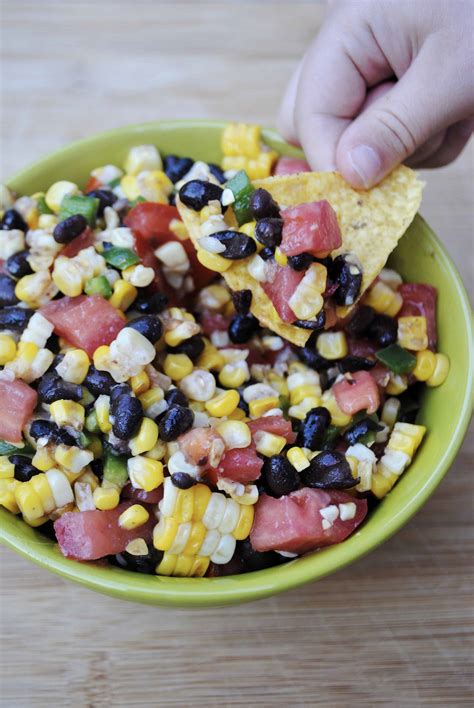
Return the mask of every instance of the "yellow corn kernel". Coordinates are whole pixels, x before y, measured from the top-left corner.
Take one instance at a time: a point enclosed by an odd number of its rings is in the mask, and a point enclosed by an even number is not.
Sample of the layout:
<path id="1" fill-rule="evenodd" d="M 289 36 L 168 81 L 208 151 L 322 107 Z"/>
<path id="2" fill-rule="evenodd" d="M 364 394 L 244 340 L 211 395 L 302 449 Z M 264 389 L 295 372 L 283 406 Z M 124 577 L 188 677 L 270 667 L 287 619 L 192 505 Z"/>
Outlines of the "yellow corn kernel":
<path id="1" fill-rule="evenodd" d="M 116 487 L 110 487 L 106 488 L 102 487 L 97 487 L 93 493 L 93 500 L 98 510 L 110 510 L 115 508 L 118 506 L 120 498 L 119 492 Z"/>
<path id="2" fill-rule="evenodd" d="M 88 372 L 90 363 L 89 358 L 86 352 L 80 349 L 72 349 L 66 353 L 58 368 L 58 372 L 65 381 L 76 384 L 82 384 Z"/>
<path id="3" fill-rule="evenodd" d="M 348 352 L 347 342 L 345 333 L 341 330 L 336 332 L 323 332 L 318 337 L 316 346 L 319 354 L 327 360 L 336 360 L 345 357 Z"/>
<path id="4" fill-rule="evenodd" d="M 15 340 L 10 336 L 6 334 L 0 334 L 0 365 L 3 366 L 14 359 L 16 355 L 17 347 Z"/>
<path id="5" fill-rule="evenodd" d="M 2 506 L 12 513 L 15 514 L 19 514 L 20 510 L 17 503 L 15 495 L 16 490 L 22 483 L 13 478 L 11 479 L 0 479 L 0 506 Z"/>
<path id="6" fill-rule="evenodd" d="M 421 316 L 398 317 L 398 333 L 397 337 L 399 345 L 409 350 L 416 351 L 425 351 L 428 345 L 427 326 L 426 317 Z"/>
<path id="7" fill-rule="evenodd" d="M 227 449 L 244 448 L 248 447 L 251 443 L 251 432 L 249 427 L 245 422 L 236 420 L 227 420 L 219 423 L 216 427 L 216 429 L 223 439 Z"/>
<path id="8" fill-rule="evenodd" d="M 206 341 L 204 350 L 198 358 L 196 364 L 197 368 L 206 370 L 208 371 L 221 369 L 225 363 L 224 357 L 219 352 L 216 347 Z"/>
<path id="9" fill-rule="evenodd" d="M 29 364 L 31 364 L 34 360 L 39 351 L 39 347 L 35 344 L 31 342 L 20 341 L 17 346 L 17 357 L 20 358 Z"/>
<path id="10" fill-rule="evenodd" d="M 239 227 L 239 231 L 243 233 L 252 238 L 256 237 L 255 236 L 255 232 L 256 222 L 255 220 L 251 221 L 244 224 Z M 263 243 L 259 245 L 263 247 Z"/>
<path id="11" fill-rule="evenodd" d="M 386 314 L 390 316 L 395 317 L 403 305 L 403 298 L 398 292 L 394 292 L 390 287 L 381 281 L 378 281 L 366 294 L 364 300 L 365 304 L 371 306 L 376 312 Z"/>
<path id="12" fill-rule="evenodd" d="M 61 399 L 53 402 L 50 406 L 50 414 L 55 423 L 59 426 L 64 426 L 69 425 L 77 429 L 81 429 L 83 427 L 85 418 L 85 408 L 80 404 L 70 400 L 65 400 Z"/>
<path id="13" fill-rule="evenodd" d="M 50 282 L 50 277 L 49 272 L 46 276 L 42 273 L 32 273 L 32 274 L 24 276 L 18 281 L 15 287 L 15 295 L 20 300 L 29 303 L 35 303 L 37 299 L 41 296 L 45 288 L 49 283 L 46 283 L 46 279 Z"/>
<path id="14" fill-rule="evenodd" d="M 254 507 L 251 505 L 240 505 L 240 513 L 238 521 L 232 533 L 232 534 L 236 540 L 243 540 L 247 538 L 251 530 L 254 518 Z"/>
<path id="15" fill-rule="evenodd" d="M 137 456 L 128 460 L 128 471 L 131 483 L 134 488 L 142 489 L 149 492 L 159 487 L 163 482 L 163 466 L 162 461 L 143 456 Z"/>
<path id="16" fill-rule="evenodd" d="M 191 527 L 191 531 L 188 540 L 184 549 L 183 553 L 187 555 L 196 555 L 198 552 L 202 544 L 207 533 L 207 529 L 202 522 L 198 521 L 193 523 Z"/>
<path id="17" fill-rule="evenodd" d="M 44 229 L 53 228 L 59 222 L 56 216 L 52 214 L 40 214 L 38 220 L 38 228 Z"/>
<path id="18" fill-rule="evenodd" d="M 274 257 L 277 264 L 283 267 L 287 265 L 288 263 L 288 257 L 283 253 L 279 247 L 276 247 Z"/>
<path id="19" fill-rule="evenodd" d="M 93 356 L 93 360 L 95 368 L 102 371 L 108 369 L 110 362 L 110 347 L 105 345 L 101 345 L 94 352 Z"/>
<path id="20" fill-rule="evenodd" d="M 80 295 L 82 292 L 84 281 L 82 270 L 74 260 L 60 255 L 55 262 L 52 277 L 54 283 L 61 293 L 67 296 L 74 297 Z"/>
<path id="21" fill-rule="evenodd" d="M 149 513 L 141 504 L 134 504 L 126 509 L 119 517 L 118 522 L 119 526 L 127 530 L 131 530 L 140 527 L 148 521 L 149 517 Z"/>
<path id="22" fill-rule="evenodd" d="M 168 354 L 164 360 L 163 369 L 164 373 L 174 381 L 179 381 L 192 372 L 194 367 L 191 359 L 185 354 Z"/>
<path id="23" fill-rule="evenodd" d="M 205 513 L 208 504 L 211 497 L 211 491 L 207 485 L 201 484 L 197 484 L 193 486 L 194 492 L 194 505 L 193 510 L 192 521 L 201 521 Z"/>
<path id="24" fill-rule="evenodd" d="M 257 399 L 251 400 L 248 405 L 249 405 L 249 410 L 250 416 L 255 417 L 255 418 L 260 417 L 265 413 L 271 409 L 279 407 L 279 398 L 274 396 L 268 396 L 268 397 Z"/>
<path id="25" fill-rule="evenodd" d="M 224 156 L 244 156 L 253 158 L 257 158 L 261 150 L 260 142 L 261 130 L 260 126 L 255 124 L 234 123 L 230 123 L 225 126 L 221 140 L 221 148 Z"/>
<path id="26" fill-rule="evenodd" d="M 435 368 L 433 373 L 430 377 L 426 382 L 427 386 L 432 387 L 436 387 L 441 385 L 446 379 L 448 375 L 450 367 L 450 363 L 449 359 L 445 354 L 441 353 L 437 353 L 435 356 Z"/>
<path id="27" fill-rule="evenodd" d="M 333 393 L 329 390 L 324 392 L 321 398 L 321 405 L 327 408 L 331 416 L 331 425 L 342 427 L 347 425 L 352 421 L 352 416 L 345 413 L 340 409 Z"/>
<path id="28" fill-rule="evenodd" d="M 118 279 L 113 285 L 113 294 L 109 299 L 109 303 L 118 310 L 126 311 L 136 299 L 138 292 L 136 287 L 122 279 Z"/>
<path id="29" fill-rule="evenodd" d="M 202 224 L 208 220 L 212 216 L 216 216 L 222 214 L 222 209 L 220 203 L 216 200 L 212 200 L 210 203 L 202 208 L 199 213 L 199 219 Z"/>
<path id="30" fill-rule="evenodd" d="M 178 556 L 176 554 L 172 554 L 165 552 L 162 559 L 158 565 L 155 570 L 156 574 L 166 576 L 172 576 L 177 560 Z"/>
<path id="31" fill-rule="evenodd" d="M 427 381 L 431 377 L 435 370 L 436 360 L 435 354 L 426 348 L 425 350 L 417 352 L 416 357 L 417 361 L 415 367 L 412 372 L 413 376 L 419 381 Z"/>
<path id="32" fill-rule="evenodd" d="M 30 481 L 32 486 L 40 498 L 45 513 L 48 514 L 52 513 L 55 509 L 57 505 L 52 492 L 47 476 L 44 474 L 36 474 Z"/>
<path id="33" fill-rule="evenodd" d="M 327 276 L 327 271 L 326 267 L 319 263 L 313 263 L 306 271 L 303 278 L 288 301 L 290 306 L 297 318 L 306 320 L 316 316 L 320 311 L 324 305 L 324 301 L 322 295 L 326 288 Z"/>
<path id="34" fill-rule="evenodd" d="M 278 154 L 274 151 L 261 151 L 256 159 L 247 159 L 246 161 L 245 168 L 249 178 L 252 180 L 262 179 L 271 175 L 272 168 L 278 157 Z M 224 170 L 229 169 L 224 164 L 226 160 L 231 160 L 233 159 L 228 157 L 223 159 L 223 166 Z"/>
<path id="35" fill-rule="evenodd" d="M 14 464 L 10 462 L 8 456 L 0 456 L 0 480 L 6 479 L 10 479 L 14 478 L 14 472 L 15 468 Z"/>
<path id="36" fill-rule="evenodd" d="M 152 419 L 144 417 L 141 422 L 138 434 L 130 440 L 129 445 L 132 455 L 138 455 L 150 451 L 155 445 L 158 439 L 158 426 Z"/>
<path id="37" fill-rule="evenodd" d="M 237 407 L 240 400 L 239 392 L 235 390 L 230 390 L 222 393 L 206 402 L 205 407 L 210 414 L 215 417 L 219 417 L 219 418 L 231 415 Z"/>
<path id="38" fill-rule="evenodd" d="M 289 461 L 298 472 L 300 472 L 310 466 L 310 463 L 307 457 L 301 447 L 291 447 L 287 452 L 287 458 Z"/>
<path id="39" fill-rule="evenodd" d="M 130 378 L 130 384 L 134 393 L 137 397 L 149 390 L 150 386 L 150 380 L 148 375 L 144 369 L 142 372 Z"/>
<path id="40" fill-rule="evenodd" d="M 217 254 L 209 252 L 201 248 L 197 248 L 197 259 L 202 265 L 210 270 L 217 272 L 222 273 L 228 270 L 232 264 L 232 260 L 224 258 Z"/>
<path id="41" fill-rule="evenodd" d="M 37 448 L 34 456 L 32 459 L 32 463 L 35 467 L 43 472 L 47 471 L 55 466 L 55 461 L 50 451 L 47 446 Z"/>
<path id="42" fill-rule="evenodd" d="M 188 575 L 188 577 L 203 577 L 207 571 L 210 563 L 210 558 L 202 556 L 198 556 L 193 559 L 193 563 Z"/>
<path id="43" fill-rule="evenodd" d="M 179 240 L 183 241 L 188 239 L 189 237 L 185 224 L 181 220 L 177 219 L 172 219 L 169 224 L 169 228 L 175 235 Z"/>
<path id="44" fill-rule="evenodd" d="M 171 548 L 177 532 L 179 524 L 173 517 L 166 517 L 162 516 L 158 524 L 154 527 L 153 536 L 153 545 L 158 550 L 167 551 Z"/>
<path id="45" fill-rule="evenodd" d="M 384 497 L 392 488 L 398 479 L 398 475 L 394 474 L 383 474 L 378 471 L 372 475 L 371 484 L 371 491 L 376 497 L 380 499 Z"/>
<path id="46" fill-rule="evenodd" d="M 244 368 L 232 365 L 233 364 L 226 364 L 219 373 L 218 376 L 219 383 L 226 388 L 237 388 L 243 384 L 247 379 L 248 375 Z"/>
<path id="47" fill-rule="evenodd" d="M 112 429 L 112 425 L 110 421 L 110 400 L 108 396 L 102 395 L 97 398 L 94 406 L 97 422 L 99 428 L 102 433 L 109 433 Z"/>
<path id="48" fill-rule="evenodd" d="M 102 444 L 101 439 L 98 435 L 90 435 L 90 442 L 87 448 L 94 455 L 94 459 L 98 459 L 102 456 L 103 452 L 103 448 Z"/>
<path id="49" fill-rule="evenodd" d="M 274 455 L 278 455 L 283 449 L 287 442 L 285 437 L 264 431 L 258 431 L 254 436 L 257 452 L 267 457 L 270 457 Z"/>
<path id="50" fill-rule="evenodd" d="M 142 172 L 148 170 L 162 170 L 162 160 L 159 152 L 154 145 L 146 144 L 141 145 L 137 145 L 129 149 L 124 165 L 124 168 L 127 174 L 133 175 L 137 175 Z"/>
<path id="51" fill-rule="evenodd" d="M 176 564 L 173 573 L 173 577 L 188 577 L 194 564 L 195 560 L 194 556 L 189 556 L 182 554 L 178 554 Z"/>
<path id="52" fill-rule="evenodd" d="M 406 375 L 400 375 L 390 372 L 390 378 L 385 390 L 390 395 L 398 395 L 402 393 L 406 390 L 408 386 L 407 379 Z"/>
<path id="53" fill-rule="evenodd" d="M 38 209 L 34 208 L 30 209 L 29 209 L 25 219 L 29 229 L 36 229 L 38 225 L 39 217 L 39 213 Z"/>
<path id="54" fill-rule="evenodd" d="M 122 177 L 120 181 L 120 186 L 123 191 L 126 198 L 130 201 L 137 199 L 140 195 L 140 188 L 136 176 L 128 174 Z"/>
<path id="55" fill-rule="evenodd" d="M 281 376 L 271 371 L 267 376 L 268 383 L 275 389 L 276 389 L 281 396 L 288 396 L 289 394 L 288 386 L 286 380 Z"/>
<path id="56" fill-rule="evenodd" d="M 56 215 L 60 210 L 61 203 L 65 196 L 75 195 L 79 194 L 79 189 L 77 185 L 71 182 L 65 180 L 61 180 L 52 184 L 47 191 L 45 195 L 45 200 L 47 205 Z"/>
<path id="57" fill-rule="evenodd" d="M 293 405 L 289 408 L 288 412 L 291 417 L 300 420 L 304 420 L 308 412 L 313 408 L 317 407 L 321 405 L 321 400 L 319 396 L 306 396 L 298 405 Z"/>
<path id="58" fill-rule="evenodd" d="M 178 523 L 187 523 L 191 521 L 193 517 L 194 501 L 194 486 L 184 490 L 180 489 L 177 495 L 175 508 L 174 511 L 173 516 Z"/>
<path id="59" fill-rule="evenodd" d="M 41 500 L 38 494 L 34 489 L 30 482 L 25 482 L 15 488 L 15 498 L 19 508 L 26 522 L 37 520 L 44 515 L 44 509 L 42 505 Z"/>
<path id="60" fill-rule="evenodd" d="M 249 420 L 245 413 L 241 408 L 237 407 L 228 417 L 230 421 L 240 421 L 245 422 Z"/>
<path id="61" fill-rule="evenodd" d="M 319 385 L 315 384 L 304 384 L 297 386 L 290 392 L 290 405 L 297 405 L 304 401 L 308 397 L 317 397 L 321 396 L 321 389 Z"/>
<path id="62" fill-rule="evenodd" d="M 412 459 L 423 438 L 426 431 L 425 426 L 396 422 L 388 442 L 387 449 L 403 452 Z"/>
<path id="63" fill-rule="evenodd" d="M 164 394 L 163 390 L 159 387 L 151 387 L 143 393 L 141 393 L 138 397 L 145 411 L 155 404 L 160 402 L 164 398 Z"/>
<path id="64" fill-rule="evenodd" d="M 145 171 L 137 175 L 137 179 L 140 195 L 148 201 L 168 204 L 168 197 L 173 189 L 173 184 L 162 170 L 151 170 L 149 171 Z"/>

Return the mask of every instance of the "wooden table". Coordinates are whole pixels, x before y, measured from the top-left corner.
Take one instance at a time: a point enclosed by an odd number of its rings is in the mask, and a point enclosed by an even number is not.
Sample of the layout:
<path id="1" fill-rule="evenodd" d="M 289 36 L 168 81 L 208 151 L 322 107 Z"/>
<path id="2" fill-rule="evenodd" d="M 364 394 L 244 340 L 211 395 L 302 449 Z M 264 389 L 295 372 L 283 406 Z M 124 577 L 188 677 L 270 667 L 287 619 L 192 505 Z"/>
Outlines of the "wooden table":
<path id="1" fill-rule="evenodd" d="M 9 551 L 2 550 L 1 581 L 0 704 L 6 708 L 38 706 L 302 706 L 463 706 L 471 703 L 472 555 L 472 437 L 463 447 L 448 477 L 415 519 L 385 545 L 355 565 L 314 584 L 265 601 L 239 607 L 201 612 L 146 608 L 94 594 L 39 569 Z M 2 112 L 2 171 L 5 176 L 67 142 L 110 127 L 159 118 L 213 117 L 272 123 L 284 85 L 303 50 L 321 22 L 323 7 L 311 1 L 251 2 L 41 1 L 7 0 L 3 3 Z M 471 274 L 473 221 L 472 202 L 473 144 L 453 166 L 428 174 L 422 213 L 443 238 L 467 282 Z"/>

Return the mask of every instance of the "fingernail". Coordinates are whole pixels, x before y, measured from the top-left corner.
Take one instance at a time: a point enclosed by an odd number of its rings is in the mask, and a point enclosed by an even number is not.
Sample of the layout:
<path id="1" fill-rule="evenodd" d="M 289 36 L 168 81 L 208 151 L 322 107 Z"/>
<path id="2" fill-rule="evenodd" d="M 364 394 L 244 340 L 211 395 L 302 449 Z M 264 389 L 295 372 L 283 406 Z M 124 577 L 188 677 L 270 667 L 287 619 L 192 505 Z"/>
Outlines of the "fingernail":
<path id="1" fill-rule="evenodd" d="M 357 146 L 350 151 L 348 156 L 352 167 L 360 178 L 364 187 L 368 187 L 378 181 L 378 178 L 382 176 L 382 163 L 378 154 L 373 148 L 364 144 Z"/>

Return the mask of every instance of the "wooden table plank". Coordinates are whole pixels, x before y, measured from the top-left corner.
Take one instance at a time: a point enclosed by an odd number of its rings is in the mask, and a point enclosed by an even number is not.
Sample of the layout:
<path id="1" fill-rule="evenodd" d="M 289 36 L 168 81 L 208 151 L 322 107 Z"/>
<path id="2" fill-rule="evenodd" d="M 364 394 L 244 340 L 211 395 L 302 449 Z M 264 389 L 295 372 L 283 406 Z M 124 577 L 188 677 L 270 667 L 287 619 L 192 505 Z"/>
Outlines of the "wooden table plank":
<path id="1" fill-rule="evenodd" d="M 318 583 L 251 605 L 200 612 L 141 607 L 97 595 L 41 570 L 7 550 L 1 550 L 0 599 L 0 705 L 5 707 L 68 706 L 306 706 L 463 706 L 473 704 L 469 678 L 472 671 L 472 435 L 464 445 L 450 473 L 424 508 L 402 531 L 367 558 Z M 73 140 L 115 126 L 159 118 L 235 118 L 272 125 L 286 80 L 320 23 L 323 11 L 319 3 L 301 1 L 255 2 L 83 2 L 5 0 L 2 15 L 2 174 L 8 175 L 51 150 Z M 426 174 L 427 185 L 422 213 L 443 239 L 467 282 L 471 279 L 473 230 L 472 185 L 474 146 L 450 167 Z"/>

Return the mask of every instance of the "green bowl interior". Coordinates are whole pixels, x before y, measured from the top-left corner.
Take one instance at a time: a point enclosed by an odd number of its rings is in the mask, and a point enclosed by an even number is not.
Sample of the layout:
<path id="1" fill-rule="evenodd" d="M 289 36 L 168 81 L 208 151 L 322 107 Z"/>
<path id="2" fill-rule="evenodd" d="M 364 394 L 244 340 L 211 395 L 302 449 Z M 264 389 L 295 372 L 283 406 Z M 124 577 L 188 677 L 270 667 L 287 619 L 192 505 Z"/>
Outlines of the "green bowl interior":
<path id="1" fill-rule="evenodd" d="M 0 540 L 24 556 L 58 574 L 94 589 L 123 599 L 158 605 L 197 607 L 231 604 L 265 597 L 322 577 L 360 557 L 385 540 L 406 522 L 429 497 L 448 469 L 460 446 L 470 418 L 472 387 L 472 343 L 470 306 L 460 278 L 451 260 L 430 227 L 418 215 L 389 261 L 408 280 L 430 283 L 439 289 L 438 322 L 440 349 L 450 357 L 451 369 L 448 379 L 441 387 L 426 391 L 419 419 L 428 429 L 427 436 L 414 462 L 395 487 L 354 535 L 343 543 L 311 554 L 282 566 L 240 576 L 206 579 L 182 579 L 139 575 L 115 568 L 71 561 L 63 557 L 55 544 L 6 511 L 0 510 Z M 155 143 L 164 154 L 173 153 L 218 162 L 221 156 L 219 145 L 223 122 L 164 122 L 125 127 L 72 144 L 22 171 L 9 181 L 9 186 L 19 193 L 28 194 L 43 190 L 56 180 L 69 179 L 83 186 L 92 168 L 109 162 L 121 165 L 130 146 L 142 143 Z M 274 132 L 265 131 L 265 140 L 283 154 L 299 156 L 298 150 L 284 143 Z"/>

